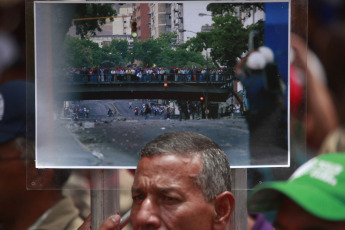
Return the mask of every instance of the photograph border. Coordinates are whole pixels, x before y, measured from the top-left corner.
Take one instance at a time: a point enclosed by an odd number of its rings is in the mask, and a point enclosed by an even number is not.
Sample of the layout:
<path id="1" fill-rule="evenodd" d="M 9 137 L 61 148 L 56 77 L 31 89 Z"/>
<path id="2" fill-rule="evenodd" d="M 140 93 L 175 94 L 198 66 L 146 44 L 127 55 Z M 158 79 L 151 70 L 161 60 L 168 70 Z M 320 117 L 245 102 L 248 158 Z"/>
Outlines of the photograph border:
<path id="1" fill-rule="evenodd" d="M 287 155 L 288 160 L 286 165 L 260 165 L 230 166 L 233 168 L 263 168 L 286 167 L 290 167 L 290 99 L 290 71 L 288 67 L 288 91 L 287 95 L 288 99 L 287 126 L 288 138 L 287 142 L 288 146 Z M 103 3 L 116 3 L 114 4 L 123 3 L 186 3 L 182 1 L 172 1 L 174 2 L 166 1 L 159 2 L 155 1 L 119 1 L 121 2 L 113 1 L 33 1 L 34 11 L 34 20 L 36 17 L 36 4 L 42 4 L 40 3 L 49 4 L 67 4 L 73 4 L 78 3 L 82 4 Z M 36 23 L 34 23 L 34 57 L 35 55 L 34 62 L 36 91 L 35 95 L 36 101 L 36 130 L 40 130 L 38 126 L 43 120 L 49 118 L 39 117 L 37 116 L 38 112 L 38 107 L 43 105 L 37 99 L 37 89 L 43 90 L 37 83 L 38 67 L 37 58 L 37 32 Z M 45 165 L 41 165 L 36 159 L 36 168 L 60 168 L 67 169 L 65 168 L 76 169 L 135 169 L 137 166 L 77 166 L 53 165 L 49 166 Z M 260 2 L 264 3 L 277 2 L 285 2 L 289 3 L 289 7 L 288 12 L 289 16 L 288 23 L 288 47 L 290 47 L 291 20 L 291 1 L 287 0 L 283 1 L 283 0 L 274 1 L 268 0 L 263 0 L 259 1 L 206 1 L 209 3 L 255 3 Z M 37 139 L 40 138 L 37 131 L 36 134 L 36 155 L 37 153 Z M 54 109 L 45 104 L 44 108 Z M 290 57 L 290 50 L 288 50 L 288 57 Z M 49 89 L 47 94 L 50 94 Z M 196 1 L 189 1 L 192 2 L 198 2 Z M 49 135 L 46 137 L 49 138 Z M 36 157 L 37 160 L 37 154 Z"/>

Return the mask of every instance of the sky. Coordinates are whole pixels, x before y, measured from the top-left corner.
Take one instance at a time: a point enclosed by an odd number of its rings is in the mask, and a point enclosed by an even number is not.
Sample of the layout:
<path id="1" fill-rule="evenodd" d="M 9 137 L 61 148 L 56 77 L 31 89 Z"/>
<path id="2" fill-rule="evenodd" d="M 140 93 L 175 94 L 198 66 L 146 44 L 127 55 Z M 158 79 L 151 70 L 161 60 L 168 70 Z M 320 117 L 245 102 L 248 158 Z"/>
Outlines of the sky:
<path id="1" fill-rule="evenodd" d="M 186 41 L 188 36 L 189 37 L 195 37 L 195 33 L 189 32 L 187 31 L 199 32 L 201 31 L 201 27 L 206 24 L 210 25 L 213 23 L 212 18 L 211 16 L 199 16 L 198 14 L 201 13 L 205 13 L 209 15 L 211 15 L 211 12 L 207 11 L 206 8 L 209 3 L 210 2 L 196 1 L 192 1 L 190 2 L 185 2 L 183 3 L 184 7 L 184 29 L 187 30 L 184 34 L 184 40 Z"/>

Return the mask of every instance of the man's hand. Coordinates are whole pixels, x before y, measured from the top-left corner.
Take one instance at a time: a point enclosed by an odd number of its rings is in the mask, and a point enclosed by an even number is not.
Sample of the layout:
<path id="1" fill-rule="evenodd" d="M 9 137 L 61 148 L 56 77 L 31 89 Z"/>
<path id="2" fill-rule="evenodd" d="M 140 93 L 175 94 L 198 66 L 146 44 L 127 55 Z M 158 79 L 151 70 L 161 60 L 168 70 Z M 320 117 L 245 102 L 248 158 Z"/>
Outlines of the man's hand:
<path id="1" fill-rule="evenodd" d="M 98 230 L 114 230 L 119 226 L 121 218 L 118 214 L 117 214 L 109 217 L 104 221 Z M 91 215 L 89 215 L 82 225 L 77 229 L 79 230 L 91 230 Z"/>

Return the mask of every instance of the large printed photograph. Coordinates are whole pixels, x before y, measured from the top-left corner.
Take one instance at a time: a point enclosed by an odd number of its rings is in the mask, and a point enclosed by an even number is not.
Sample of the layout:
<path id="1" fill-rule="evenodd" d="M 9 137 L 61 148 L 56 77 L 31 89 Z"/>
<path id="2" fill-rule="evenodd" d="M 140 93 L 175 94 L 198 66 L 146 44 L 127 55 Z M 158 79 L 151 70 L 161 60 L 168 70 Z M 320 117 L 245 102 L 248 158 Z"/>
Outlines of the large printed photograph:
<path id="1" fill-rule="evenodd" d="M 226 2 L 189 1 L 179 2 L 66 2 L 35 1 L 34 6 L 35 68 L 36 104 L 36 167 L 41 168 L 135 168 L 139 159 L 138 152 L 149 141 L 161 134 L 174 131 L 191 131 L 203 134 L 217 142 L 226 153 L 233 168 L 269 167 L 289 167 L 289 48 L 290 6 L 288 1 Z"/>

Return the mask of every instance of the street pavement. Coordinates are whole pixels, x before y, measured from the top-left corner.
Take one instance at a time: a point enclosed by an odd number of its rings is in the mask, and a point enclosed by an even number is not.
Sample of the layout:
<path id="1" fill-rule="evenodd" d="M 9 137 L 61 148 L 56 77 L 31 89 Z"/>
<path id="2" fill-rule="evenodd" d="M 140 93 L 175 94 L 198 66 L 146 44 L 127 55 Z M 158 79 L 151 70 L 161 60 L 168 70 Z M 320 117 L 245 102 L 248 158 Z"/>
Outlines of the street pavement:
<path id="1" fill-rule="evenodd" d="M 65 168 L 134 168 L 139 160 L 138 153 L 144 144 L 161 134 L 172 131 L 191 131 L 200 133 L 209 137 L 218 143 L 226 153 L 232 167 L 252 167 L 270 165 L 287 165 L 288 151 L 282 151 L 278 154 L 273 156 L 269 156 L 259 159 L 250 159 L 249 146 L 249 133 L 245 118 L 239 117 L 230 117 L 218 119 L 182 120 L 178 120 L 174 119 L 166 120 L 163 115 L 157 116 L 151 115 L 149 120 L 145 120 L 143 116 L 135 116 L 133 110 L 136 106 L 140 106 L 146 102 L 139 100 L 131 100 L 132 109 L 129 108 L 129 100 L 104 100 L 100 101 L 82 101 L 78 102 L 78 106 L 89 109 L 89 118 L 82 117 L 77 121 L 73 121 L 67 117 L 60 117 L 54 121 L 54 141 L 38 150 L 37 162 L 38 166 L 46 167 Z M 108 117 L 107 112 L 109 108 L 116 112 L 114 117 Z"/>

